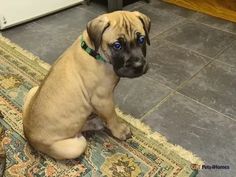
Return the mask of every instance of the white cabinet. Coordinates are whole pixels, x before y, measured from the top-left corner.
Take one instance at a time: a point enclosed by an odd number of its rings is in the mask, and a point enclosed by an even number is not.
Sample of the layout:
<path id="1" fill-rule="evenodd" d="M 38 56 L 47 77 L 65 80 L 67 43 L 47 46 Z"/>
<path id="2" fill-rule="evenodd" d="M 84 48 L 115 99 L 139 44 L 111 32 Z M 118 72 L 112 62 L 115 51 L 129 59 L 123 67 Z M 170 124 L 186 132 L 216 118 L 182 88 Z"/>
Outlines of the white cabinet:
<path id="1" fill-rule="evenodd" d="M 82 2 L 84 0 L 0 0 L 0 29 L 4 29 L 18 24 L 23 23 L 36 18 L 55 12 L 69 7 L 78 4 Z"/>

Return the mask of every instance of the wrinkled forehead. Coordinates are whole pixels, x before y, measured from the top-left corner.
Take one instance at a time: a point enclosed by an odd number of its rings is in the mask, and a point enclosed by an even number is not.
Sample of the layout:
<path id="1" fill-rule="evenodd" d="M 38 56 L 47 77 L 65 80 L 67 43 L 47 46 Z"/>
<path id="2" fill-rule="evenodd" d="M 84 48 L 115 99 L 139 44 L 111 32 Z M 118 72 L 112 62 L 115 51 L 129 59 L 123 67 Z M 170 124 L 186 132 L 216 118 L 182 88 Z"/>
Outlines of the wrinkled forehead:
<path id="1" fill-rule="evenodd" d="M 145 31 L 144 31 L 142 23 L 136 15 L 131 12 L 121 12 L 117 13 L 113 13 L 108 15 L 107 17 L 109 20 L 110 25 L 103 35 L 103 40 L 109 40 L 110 43 L 113 39 L 115 41 L 119 38 L 123 38 L 128 41 L 132 41 L 133 40 L 137 37 L 137 33 L 140 33 L 141 35 L 145 35 Z"/>

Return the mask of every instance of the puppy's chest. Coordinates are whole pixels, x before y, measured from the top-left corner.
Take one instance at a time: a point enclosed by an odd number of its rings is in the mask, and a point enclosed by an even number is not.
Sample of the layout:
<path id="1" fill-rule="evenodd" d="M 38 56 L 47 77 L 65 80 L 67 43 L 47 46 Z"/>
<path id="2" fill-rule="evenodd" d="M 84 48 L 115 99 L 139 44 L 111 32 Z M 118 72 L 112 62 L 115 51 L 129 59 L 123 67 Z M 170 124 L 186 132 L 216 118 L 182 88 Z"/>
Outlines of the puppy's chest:
<path id="1" fill-rule="evenodd" d="M 94 94 L 99 95 L 97 96 L 101 97 L 105 96 L 104 97 L 111 94 L 113 92 L 115 85 L 116 87 L 117 81 L 114 79 L 108 79 L 104 78 L 103 80 L 96 85 L 96 89 L 94 90 Z"/>
<path id="2" fill-rule="evenodd" d="M 94 95 L 95 94 L 99 96 L 106 96 L 106 95 L 111 93 L 114 87 L 114 86 L 110 84 L 112 83 L 107 82 L 106 83 L 100 84 L 98 85 L 94 91 Z"/>

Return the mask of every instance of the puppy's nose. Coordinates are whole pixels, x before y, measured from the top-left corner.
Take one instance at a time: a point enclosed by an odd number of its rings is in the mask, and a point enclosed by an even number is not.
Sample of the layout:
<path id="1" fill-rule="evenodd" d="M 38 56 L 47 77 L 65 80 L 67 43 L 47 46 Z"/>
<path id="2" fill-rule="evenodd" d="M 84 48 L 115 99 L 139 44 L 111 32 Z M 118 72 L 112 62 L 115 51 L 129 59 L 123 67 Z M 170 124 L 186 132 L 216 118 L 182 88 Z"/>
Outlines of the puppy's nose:
<path id="1" fill-rule="evenodd" d="M 131 58 L 126 62 L 126 66 L 129 67 L 139 68 L 144 66 L 146 62 L 145 61 L 143 58 L 133 57 Z"/>
<path id="2" fill-rule="evenodd" d="M 145 66 L 146 62 L 143 58 L 142 58 L 134 57 L 136 58 L 132 58 L 127 61 L 125 65 L 125 66 L 129 68 L 133 68 L 133 69 L 142 71 L 144 66 Z"/>
<path id="3" fill-rule="evenodd" d="M 144 66 L 145 62 L 144 60 L 139 60 L 133 63 L 133 67 L 137 68 L 142 67 Z"/>

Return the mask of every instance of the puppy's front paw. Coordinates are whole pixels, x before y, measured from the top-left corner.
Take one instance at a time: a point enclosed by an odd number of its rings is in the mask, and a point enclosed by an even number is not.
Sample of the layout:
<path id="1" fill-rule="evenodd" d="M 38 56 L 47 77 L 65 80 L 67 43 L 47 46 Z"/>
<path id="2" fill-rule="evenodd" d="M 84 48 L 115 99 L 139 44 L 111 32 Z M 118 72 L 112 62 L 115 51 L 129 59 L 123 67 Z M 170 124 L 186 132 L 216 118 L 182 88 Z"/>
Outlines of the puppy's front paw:
<path id="1" fill-rule="evenodd" d="M 120 123 L 112 129 L 111 130 L 111 131 L 114 137 L 115 136 L 117 138 L 121 140 L 125 140 L 129 138 L 131 138 L 132 133 L 131 132 L 130 128 L 124 123 Z"/>

